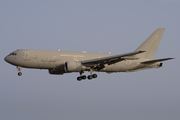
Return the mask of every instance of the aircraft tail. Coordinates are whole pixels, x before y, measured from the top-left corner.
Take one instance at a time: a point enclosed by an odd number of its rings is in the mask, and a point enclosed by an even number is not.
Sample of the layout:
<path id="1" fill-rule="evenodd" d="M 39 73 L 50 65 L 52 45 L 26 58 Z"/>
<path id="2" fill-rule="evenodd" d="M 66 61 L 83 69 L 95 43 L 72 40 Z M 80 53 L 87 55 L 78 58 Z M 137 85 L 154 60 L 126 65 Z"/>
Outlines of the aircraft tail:
<path id="1" fill-rule="evenodd" d="M 165 28 L 159 28 L 153 33 L 152 33 L 150 37 L 146 39 L 147 40 L 143 42 L 135 51 L 146 51 L 146 52 L 136 55 L 138 57 L 142 58 L 153 59 L 154 57 L 160 42 L 163 34 L 165 30 Z"/>

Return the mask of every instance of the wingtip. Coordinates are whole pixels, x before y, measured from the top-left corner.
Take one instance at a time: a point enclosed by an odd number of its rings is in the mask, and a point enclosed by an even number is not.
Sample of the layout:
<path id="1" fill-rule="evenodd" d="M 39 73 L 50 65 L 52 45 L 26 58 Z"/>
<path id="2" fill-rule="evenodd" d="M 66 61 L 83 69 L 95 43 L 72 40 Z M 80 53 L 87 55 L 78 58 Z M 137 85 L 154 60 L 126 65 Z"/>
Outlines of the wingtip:
<path id="1" fill-rule="evenodd" d="M 171 59 L 176 59 L 174 58 L 166 58 L 170 60 Z"/>

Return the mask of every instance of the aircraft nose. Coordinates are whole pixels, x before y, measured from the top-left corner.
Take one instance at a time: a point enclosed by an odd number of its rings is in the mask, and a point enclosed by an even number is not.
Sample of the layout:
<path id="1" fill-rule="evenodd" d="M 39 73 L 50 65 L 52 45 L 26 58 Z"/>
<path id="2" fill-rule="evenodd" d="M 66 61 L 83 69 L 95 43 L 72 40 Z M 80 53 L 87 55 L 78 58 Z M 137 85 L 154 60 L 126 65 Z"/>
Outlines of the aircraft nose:
<path id="1" fill-rule="evenodd" d="M 7 55 L 4 59 L 7 63 Z"/>
<path id="2" fill-rule="evenodd" d="M 7 55 L 4 59 L 7 63 L 8 61 L 8 57 Z"/>

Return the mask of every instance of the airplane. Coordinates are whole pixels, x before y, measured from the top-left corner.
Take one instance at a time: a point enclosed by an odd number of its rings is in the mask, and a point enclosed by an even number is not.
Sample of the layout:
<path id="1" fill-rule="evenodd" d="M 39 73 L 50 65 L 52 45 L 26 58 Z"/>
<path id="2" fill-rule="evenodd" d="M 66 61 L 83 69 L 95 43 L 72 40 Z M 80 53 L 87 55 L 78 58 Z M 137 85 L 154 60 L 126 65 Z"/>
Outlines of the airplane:
<path id="1" fill-rule="evenodd" d="M 13 52 L 12 52 L 4 58 L 5 61 L 17 67 L 18 71 L 19 71 L 18 75 L 20 76 L 22 75 L 21 70 L 22 68 L 45 69 L 49 70 L 49 74 L 56 75 L 62 75 L 65 73 L 79 72 L 80 74 L 81 75 L 77 77 L 78 82 L 87 78 L 90 80 L 93 78 L 97 78 L 97 74 L 93 74 L 93 72 L 104 72 L 108 73 L 117 72 L 131 72 L 148 69 L 155 68 L 159 68 L 163 65 L 162 61 L 173 59 L 175 58 L 172 58 L 154 59 L 154 57 L 160 42 L 163 34 L 165 30 L 165 28 L 159 28 L 151 34 L 134 52 L 131 52 L 123 54 L 115 54 L 93 53 L 89 53 L 85 51 L 81 52 L 75 52 L 63 51 L 57 50 L 59 51 L 43 50 L 23 49 L 19 49 Z M 83 73 L 88 70 L 91 74 L 86 77 Z"/>

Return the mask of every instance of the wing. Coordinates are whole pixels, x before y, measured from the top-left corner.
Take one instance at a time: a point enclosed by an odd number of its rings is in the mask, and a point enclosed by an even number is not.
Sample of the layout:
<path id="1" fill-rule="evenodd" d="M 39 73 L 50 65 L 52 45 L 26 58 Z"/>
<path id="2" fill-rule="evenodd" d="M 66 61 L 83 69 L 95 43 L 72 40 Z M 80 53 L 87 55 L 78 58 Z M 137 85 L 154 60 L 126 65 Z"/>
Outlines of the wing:
<path id="1" fill-rule="evenodd" d="M 158 62 L 164 61 L 172 59 L 175 59 L 173 58 L 165 58 L 163 59 L 159 59 L 147 61 L 141 62 L 143 64 L 152 64 Z"/>
<path id="2" fill-rule="evenodd" d="M 130 56 L 138 54 L 145 52 L 146 51 L 134 51 L 136 52 L 132 52 L 123 54 L 115 55 L 107 57 L 100 58 L 88 60 L 82 61 L 81 64 L 85 66 L 90 67 L 98 71 L 104 68 L 105 66 L 103 65 L 107 64 L 110 65 L 121 61 L 125 59 L 122 57 Z"/>

